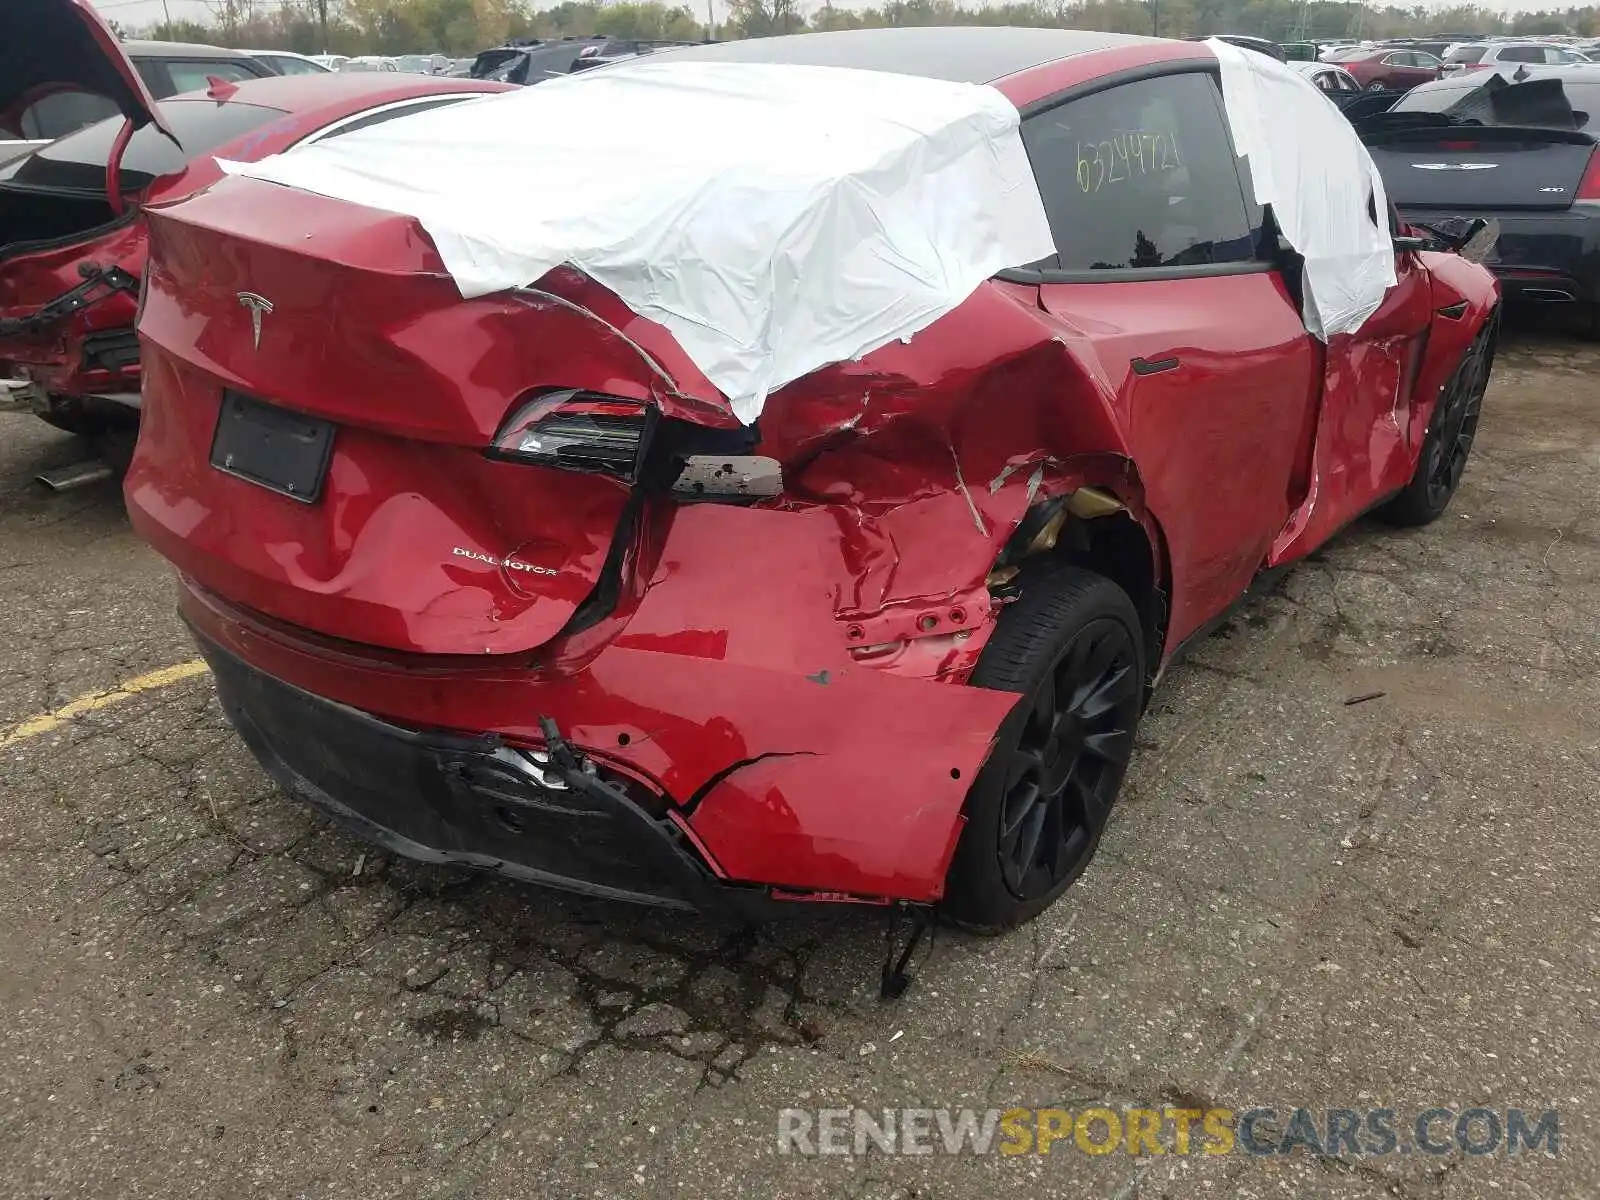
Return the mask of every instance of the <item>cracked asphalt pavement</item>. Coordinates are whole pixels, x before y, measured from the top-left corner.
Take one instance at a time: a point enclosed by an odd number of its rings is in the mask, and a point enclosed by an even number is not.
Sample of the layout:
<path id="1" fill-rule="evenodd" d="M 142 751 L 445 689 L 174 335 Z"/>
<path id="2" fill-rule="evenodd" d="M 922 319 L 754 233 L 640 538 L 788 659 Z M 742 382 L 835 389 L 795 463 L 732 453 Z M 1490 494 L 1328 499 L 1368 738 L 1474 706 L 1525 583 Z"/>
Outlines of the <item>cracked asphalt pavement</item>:
<path id="1" fill-rule="evenodd" d="M 331 829 L 277 793 L 225 724 L 204 674 L 94 708 L 0 752 L 0 1195 L 23 1197 L 699 1197 L 978 1197 L 994 1193 L 1096 1197 L 1592 1197 L 1600 1194 L 1600 1006 L 1600 819 L 1600 349 L 1522 329 L 1504 345 L 1464 488 L 1443 521 L 1412 533 L 1361 523 L 1242 611 L 1168 676 L 1142 731 L 1140 753 L 1098 859 L 1062 902 L 1029 927 L 999 939 L 940 930 L 903 1001 L 878 1001 L 882 919 L 850 910 L 754 928 L 554 896 L 482 876 L 398 862 Z M 1219 1156 L 1025 1155 L 807 1158 L 777 1153 L 777 1111 L 784 1107 L 1090 1105 L 1560 1109 L 1560 1155 Z M 130 532 L 113 485 L 52 497 L 30 479 L 76 456 L 73 441 L 29 417 L 0 418 L 0 730 L 195 654 L 173 610 L 167 570 Z"/>

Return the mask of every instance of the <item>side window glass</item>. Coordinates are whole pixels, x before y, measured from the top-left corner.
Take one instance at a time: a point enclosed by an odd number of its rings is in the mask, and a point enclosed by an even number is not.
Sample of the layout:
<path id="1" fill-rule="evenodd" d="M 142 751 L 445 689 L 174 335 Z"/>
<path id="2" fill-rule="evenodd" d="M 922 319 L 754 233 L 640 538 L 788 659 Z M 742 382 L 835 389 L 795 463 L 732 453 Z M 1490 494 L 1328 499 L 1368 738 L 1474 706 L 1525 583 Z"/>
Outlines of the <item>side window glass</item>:
<path id="1" fill-rule="evenodd" d="M 1041 190 L 1057 251 L 1054 259 L 1033 265 L 1070 271 L 1159 268 L 1252 261 L 1260 238 L 1261 214 L 1240 174 L 1223 116 L 1219 87 L 1210 72 L 1188 72 L 1125 84 L 1067 102 L 1024 120 L 1021 134 Z"/>
<path id="2" fill-rule="evenodd" d="M 134 64 L 137 72 L 141 77 L 154 98 L 162 99 L 172 95 L 175 90 L 161 60 L 135 59 Z"/>
<path id="3" fill-rule="evenodd" d="M 209 79 L 213 77 L 230 82 L 236 82 L 256 77 L 254 72 L 236 62 L 224 61 L 190 61 L 168 60 L 166 65 L 174 93 L 202 91 L 209 87 Z"/>

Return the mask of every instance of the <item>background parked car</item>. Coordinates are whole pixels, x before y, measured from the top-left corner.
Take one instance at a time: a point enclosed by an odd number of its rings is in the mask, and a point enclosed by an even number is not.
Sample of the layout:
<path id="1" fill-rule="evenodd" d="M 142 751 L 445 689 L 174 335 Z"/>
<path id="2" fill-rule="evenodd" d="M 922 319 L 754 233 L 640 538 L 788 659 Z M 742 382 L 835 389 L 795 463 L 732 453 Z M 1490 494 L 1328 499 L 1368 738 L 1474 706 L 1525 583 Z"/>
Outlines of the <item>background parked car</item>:
<path id="1" fill-rule="evenodd" d="M 396 59 L 384 56 L 355 56 L 346 60 L 337 67 L 339 72 L 369 73 L 374 72 L 399 72 L 400 68 Z"/>
<path id="2" fill-rule="evenodd" d="M 402 72 L 432 75 L 443 74 L 450 70 L 451 60 L 443 54 L 410 54 L 398 56 L 395 61 Z"/>
<path id="3" fill-rule="evenodd" d="M 1460 39 L 1446 38 L 1397 38 L 1387 40 L 1381 44 L 1386 47 L 1421 51 L 1440 58 L 1452 46 Z"/>
<path id="4" fill-rule="evenodd" d="M 1261 53 L 1280 61 L 1287 61 L 1287 57 L 1283 48 L 1277 43 L 1268 39 L 1251 35 L 1223 34 L 1205 34 L 1192 36 L 1184 39 L 1190 41 L 1203 41 L 1211 37 L 1230 44 Z"/>
<path id="5" fill-rule="evenodd" d="M 1404 219 L 1414 223 L 1491 218 L 1500 225 L 1496 253 L 1486 264 L 1497 274 L 1508 301 L 1571 307 L 1586 335 L 1600 339 L 1600 156 L 1595 147 L 1600 131 L 1600 64 L 1539 65 L 1503 64 L 1500 70 L 1455 75 L 1414 89 L 1395 103 L 1392 113 L 1443 113 L 1495 79 L 1558 80 L 1573 113 L 1575 128 L 1521 127 L 1489 124 L 1403 129 L 1366 138 L 1390 196 Z"/>
<path id="6" fill-rule="evenodd" d="M 1443 60 L 1443 74 L 1457 74 L 1488 70 L 1503 64 L 1522 65 L 1552 65 L 1589 62 L 1588 56 L 1581 51 L 1549 43 L 1535 42 L 1485 42 L 1455 44 L 1446 53 Z"/>
<path id="7" fill-rule="evenodd" d="M 471 70 L 472 77 L 529 86 L 551 77 L 570 73 L 580 54 L 592 49 L 599 54 L 613 39 L 603 37 L 588 37 L 544 41 L 532 40 L 513 42 L 481 52 L 476 58 Z"/>
<path id="8" fill-rule="evenodd" d="M 179 93 L 206 89 L 213 78 L 234 82 L 274 75 L 274 70 L 244 52 L 200 44 L 142 41 L 123 41 L 122 48 L 153 97 L 159 100 Z M 29 100 L 14 114 L 0 114 L 0 126 L 12 126 L 26 139 L 51 140 L 117 113 L 117 105 L 105 96 L 75 89 L 54 91 Z"/>
<path id="9" fill-rule="evenodd" d="M 1362 94 L 1364 90 L 1359 82 L 1345 69 L 1335 64 L 1319 62 L 1291 61 L 1288 66 L 1305 77 L 1321 90 L 1337 98 Z"/>
<path id="10" fill-rule="evenodd" d="M 281 50 L 266 50 L 264 51 L 245 51 L 253 58 L 267 66 L 275 73 L 280 75 L 313 74 L 330 72 L 333 68 L 312 57 Z"/>
<path id="11" fill-rule="evenodd" d="M 111 461 L 126 460 L 137 421 L 141 372 L 134 323 L 147 237 L 141 205 L 177 199 L 218 179 L 215 157 L 249 161 L 309 140 L 332 137 L 365 125 L 501 89 L 495 84 L 390 73 L 351 75 L 321 71 L 311 75 L 254 79 L 211 93 L 190 93 L 152 103 L 150 113 L 174 134 L 176 144 L 152 122 L 135 131 L 118 161 L 119 196 L 109 196 L 109 163 L 125 120 L 122 112 L 0 166 L 0 377 L 19 385 L 9 388 L 8 408 L 25 406 L 60 427 L 87 435 Z"/>
<path id="12" fill-rule="evenodd" d="M 348 61 L 349 56 L 338 54 L 322 54 L 310 56 L 313 61 L 335 71 L 345 62 Z"/>
<path id="13" fill-rule="evenodd" d="M 570 72 L 578 72 L 664 50 L 702 44 L 694 41 L 670 40 L 609 39 L 603 43 L 589 46 L 582 49 L 570 68 Z"/>
<path id="14" fill-rule="evenodd" d="M 1403 91 L 1438 78 L 1441 72 L 1442 60 L 1425 51 L 1378 46 L 1344 51 L 1331 55 L 1328 59 L 1344 68 L 1366 89 L 1377 91 Z"/>

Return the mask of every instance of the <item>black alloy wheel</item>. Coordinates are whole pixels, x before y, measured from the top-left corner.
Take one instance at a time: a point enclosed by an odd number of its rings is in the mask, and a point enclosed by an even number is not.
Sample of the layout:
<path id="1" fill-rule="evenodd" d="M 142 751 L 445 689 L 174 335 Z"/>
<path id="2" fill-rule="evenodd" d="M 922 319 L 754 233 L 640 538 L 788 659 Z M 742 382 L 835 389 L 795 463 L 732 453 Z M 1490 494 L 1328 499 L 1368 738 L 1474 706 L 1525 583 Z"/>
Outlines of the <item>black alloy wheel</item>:
<path id="1" fill-rule="evenodd" d="M 1377 514 L 1390 523 L 1403 526 L 1420 526 L 1434 521 L 1445 511 L 1460 483 L 1475 440 L 1494 355 L 1496 321 L 1492 316 L 1474 339 L 1442 391 L 1425 436 L 1413 478 L 1405 488 Z"/>
<path id="2" fill-rule="evenodd" d="M 975 685 L 1019 692 L 1024 697 L 997 735 L 996 745 L 968 796 L 966 826 L 951 869 L 945 908 L 960 921 L 983 928 L 1007 928 L 1033 917 L 1056 899 L 1082 873 L 1096 851 L 1129 763 L 1144 699 L 1145 671 L 1141 626 L 1130 598 L 1110 580 L 1078 567 L 1056 564 L 1032 571 L 1023 579 L 1020 599 L 1007 607 L 971 681 Z"/>
<path id="3" fill-rule="evenodd" d="M 1103 831 L 1131 753 L 1139 701 L 1138 656 L 1129 630 L 1119 622 L 1102 618 L 1082 628 L 1035 691 L 1029 716 L 1009 756 L 998 844 L 1001 871 L 1009 890 L 1025 902 L 1056 890 L 1080 874 Z"/>

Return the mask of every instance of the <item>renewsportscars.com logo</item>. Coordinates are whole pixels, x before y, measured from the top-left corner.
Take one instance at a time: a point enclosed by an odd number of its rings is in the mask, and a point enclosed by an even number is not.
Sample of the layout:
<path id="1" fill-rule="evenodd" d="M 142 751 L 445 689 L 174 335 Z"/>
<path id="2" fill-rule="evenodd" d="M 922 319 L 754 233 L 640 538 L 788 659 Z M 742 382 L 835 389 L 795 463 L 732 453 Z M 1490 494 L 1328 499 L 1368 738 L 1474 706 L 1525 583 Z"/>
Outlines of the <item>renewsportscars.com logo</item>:
<path id="1" fill-rule="evenodd" d="M 1560 1154 L 1559 1110 L 1542 1110 L 1434 1107 L 1406 1115 L 1389 1108 L 1274 1109 L 1091 1107 L 1081 1109 L 1053 1108 L 838 1108 L 778 1110 L 778 1153 L 845 1156 L 875 1153 L 910 1155 L 1047 1155 L 1053 1152 L 1135 1156 L 1248 1154 L 1258 1156 L 1304 1153 L 1320 1157 L 1349 1158 L 1418 1153 L 1431 1155 Z"/>

